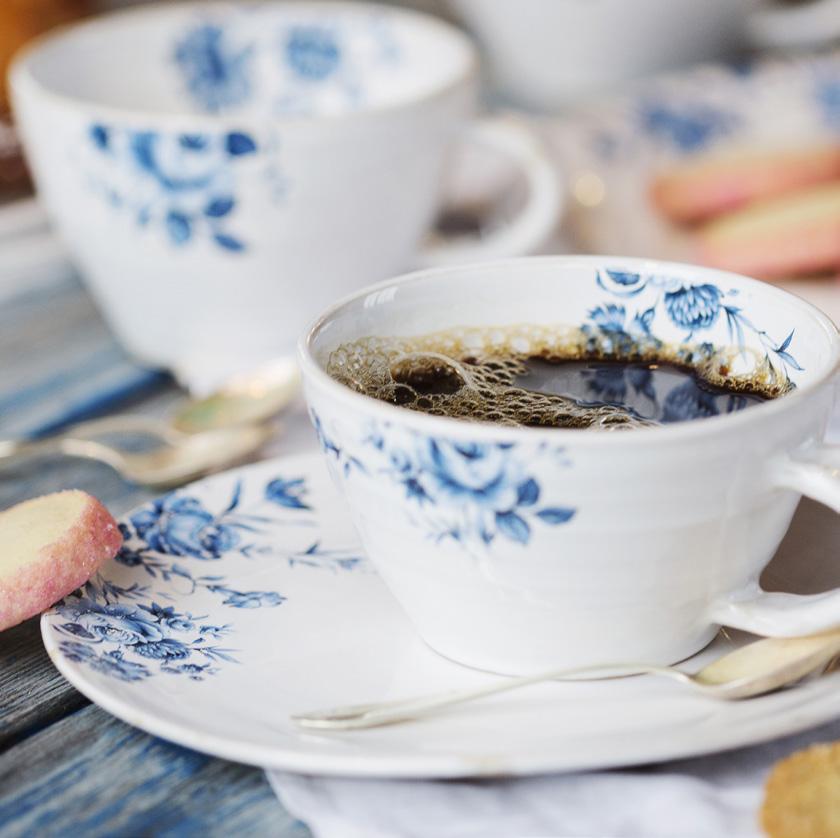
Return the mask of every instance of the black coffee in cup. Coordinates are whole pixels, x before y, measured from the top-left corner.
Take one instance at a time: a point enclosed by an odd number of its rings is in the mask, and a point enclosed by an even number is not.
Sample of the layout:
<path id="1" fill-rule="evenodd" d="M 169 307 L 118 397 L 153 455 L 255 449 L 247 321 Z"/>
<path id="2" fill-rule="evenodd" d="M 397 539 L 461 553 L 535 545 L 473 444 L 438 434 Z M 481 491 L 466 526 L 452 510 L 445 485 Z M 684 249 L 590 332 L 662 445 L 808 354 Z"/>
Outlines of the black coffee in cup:
<path id="1" fill-rule="evenodd" d="M 715 349 L 706 344 L 671 346 L 650 338 L 638 342 L 617 344 L 612 337 L 579 329 L 522 326 L 493 329 L 457 329 L 411 338 L 368 338 L 345 344 L 332 353 L 327 368 L 330 375 L 358 392 L 406 408 L 440 416 L 512 426 L 593 429 L 636 428 L 696 420 L 744 410 L 786 392 L 791 386 L 758 359 L 747 374 L 734 372 L 738 355 L 745 350 Z"/>

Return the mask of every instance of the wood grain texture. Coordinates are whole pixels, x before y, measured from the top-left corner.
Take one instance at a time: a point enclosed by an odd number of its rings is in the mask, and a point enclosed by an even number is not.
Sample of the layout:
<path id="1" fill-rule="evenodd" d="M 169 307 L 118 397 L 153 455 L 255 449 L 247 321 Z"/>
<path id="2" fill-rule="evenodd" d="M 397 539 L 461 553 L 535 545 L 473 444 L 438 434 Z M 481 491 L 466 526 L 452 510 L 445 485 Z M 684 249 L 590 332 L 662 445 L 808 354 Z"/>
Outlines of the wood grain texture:
<path id="1" fill-rule="evenodd" d="M 16 836 L 273 835 L 282 838 L 306 838 L 308 829 L 292 820 L 273 795 L 260 770 L 229 763 L 171 745 L 125 725 L 94 707 L 56 672 L 42 646 L 37 618 L 0 634 L 0 837 Z M 51 287 L 26 292 L 0 304 L 0 436 L 22 433 L 57 422 L 81 405 L 120 389 L 124 383 L 144 380 L 116 345 L 80 285 L 66 279 Z M 36 495 L 67 488 L 81 488 L 100 498 L 117 517 L 154 495 L 130 486 L 105 465 L 55 457 L 0 471 L 0 508 Z M 131 410 L 161 416 L 181 394 L 165 384 L 136 397 Z"/>
<path id="2" fill-rule="evenodd" d="M 43 730 L 0 755 L 0 833 L 6 838 L 28 838 L 32 836 L 103 836 L 272 835 L 278 838 L 306 838 L 311 833 L 282 809 L 260 770 L 218 760 L 159 740 L 119 722 L 91 704 Z"/>
<path id="3" fill-rule="evenodd" d="M 57 673 L 43 648 L 39 625 L 39 618 L 35 618 L 0 634 L 0 754 L 17 741 L 87 704 L 87 700 Z"/>

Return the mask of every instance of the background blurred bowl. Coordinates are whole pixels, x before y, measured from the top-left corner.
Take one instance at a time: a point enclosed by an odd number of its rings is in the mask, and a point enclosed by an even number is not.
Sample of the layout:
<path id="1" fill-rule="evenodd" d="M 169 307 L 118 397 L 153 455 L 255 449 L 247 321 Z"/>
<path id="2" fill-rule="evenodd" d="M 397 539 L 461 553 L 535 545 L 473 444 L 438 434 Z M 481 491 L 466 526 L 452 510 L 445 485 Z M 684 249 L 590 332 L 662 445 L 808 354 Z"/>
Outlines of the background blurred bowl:
<path id="1" fill-rule="evenodd" d="M 626 80 L 706 59 L 726 56 L 742 45 L 748 13 L 757 3 L 753 0 L 565 0 L 451 0 L 453 7 L 486 47 L 485 58 L 494 83 L 503 94 L 531 107 L 553 109 L 576 102 L 589 93 L 605 91 Z"/>

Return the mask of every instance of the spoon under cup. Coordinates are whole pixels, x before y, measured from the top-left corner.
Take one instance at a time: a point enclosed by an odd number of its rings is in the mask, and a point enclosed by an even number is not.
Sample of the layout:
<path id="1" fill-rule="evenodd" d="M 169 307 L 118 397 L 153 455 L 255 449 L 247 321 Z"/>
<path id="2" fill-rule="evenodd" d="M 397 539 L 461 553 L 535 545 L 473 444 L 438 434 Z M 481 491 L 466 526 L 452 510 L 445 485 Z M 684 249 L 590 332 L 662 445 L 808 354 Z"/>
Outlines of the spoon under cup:
<path id="1" fill-rule="evenodd" d="M 693 688 L 706 696 L 726 700 L 744 699 L 764 694 L 796 682 L 810 674 L 824 670 L 840 652 L 840 628 L 822 634 L 796 638 L 768 638 L 751 643 L 725 655 L 693 674 L 671 667 L 636 664 L 607 664 L 580 668 L 551 670 L 531 676 L 513 678 L 482 688 L 451 691 L 399 700 L 339 707 L 293 715 L 291 720 L 304 729 L 339 731 L 370 728 L 418 719 L 450 706 L 551 680 L 605 680 L 632 675 L 647 674 L 667 677 Z"/>

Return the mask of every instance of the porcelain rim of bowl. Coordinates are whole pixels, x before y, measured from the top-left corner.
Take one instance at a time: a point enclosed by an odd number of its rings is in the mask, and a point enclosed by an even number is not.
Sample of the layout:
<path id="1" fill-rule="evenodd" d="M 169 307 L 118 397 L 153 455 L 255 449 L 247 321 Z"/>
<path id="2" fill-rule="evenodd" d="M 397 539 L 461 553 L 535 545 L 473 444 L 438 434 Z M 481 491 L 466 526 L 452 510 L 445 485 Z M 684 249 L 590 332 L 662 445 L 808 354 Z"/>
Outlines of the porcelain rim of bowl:
<path id="1" fill-rule="evenodd" d="M 333 399 L 364 412 L 381 411 L 389 418 L 416 431 L 448 437 L 496 441 L 501 438 L 523 442 L 550 439 L 555 445 L 580 447 L 621 446 L 639 446 L 695 440 L 730 430 L 742 429 L 763 419 L 768 420 L 796 409 L 840 371 L 840 331 L 830 318 L 806 300 L 786 290 L 740 274 L 678 262 L 606 255 L 545 255 L 498 260 L 457 266 L 448 266 L 409 273 L 368 286 L 335 302 L 306 329 L 298 341 L 297 355 L 304 381 L 312 380 Z M 517 427 L 438 416 L 411 410 L 356 392 L 332 378 L 318 360 L 314 346 L 324 328 L 352 303 L 407 284 L 418 283 L 446 274 L 470 271 L 515 269 L 554 261 L 558 268 L 579 266 L 598 267 L 613 264 L 626 268 L 649 269 L 653 265 L 662 270 L 691 271 L 761 287 L 765 292 L 799 306 L 822 328 L 832 343 L 831 354 L 823 369 L 814 379 L 779 397 L 755 406 L 749 410 L 705 418 L 701 421 L 676 423 L 654 427 L 631 433 L 586 433 L 578 429 Z"/>
<path id="2" fill-rule="evenodd" d="M 167 5 L 150 4 L 119 9 L 56 27 L 32 39 L 14 55 L 7 73 L 8 84 L 13 93 L 27 87 L 56 104 L 74 111 L 83 108 L 100 118 L 147 126 L 152 119 L 158 127 L 174 130 L 222 130 L 257 125 L 348 125 L 404 112 L 442 100 L 458 89 L 478 82 L 480 63 L 476 46 L 467 34 L 443 19 L 411 9 L 381 5 L 363 0 L 318 0 L 311 2 L 300 0 L 277 1 L 245 0 L 234 5 L 224 0 L 181 0 Z M 352 111 L 317 114 L 234 114 L 182 113 L 103 103 L 90 98 L 56 91 L 35 76 L 32 65 L 40 53 L 53 45 L 86 32 L 115 25 L 127 26 L 134 19 L 145 17 L 176 17 L 188 11 L 237 13 L 245 8 L 299 8 L 311 11 L 322 9 L 348 10 L 360 14 L 375 12 L 384 13 L 406 22 L 436 29 L 441 37 L 447 38 L 462 54 L 457 66 L 445 81 L 419 93 L 388 102 L 364 106 Z"/>

